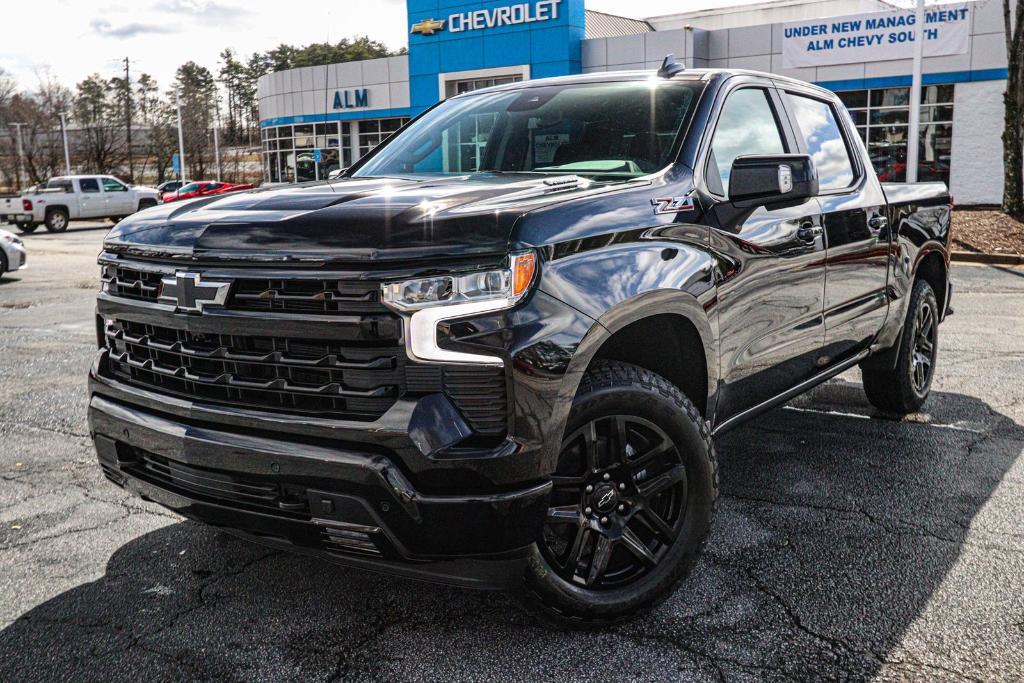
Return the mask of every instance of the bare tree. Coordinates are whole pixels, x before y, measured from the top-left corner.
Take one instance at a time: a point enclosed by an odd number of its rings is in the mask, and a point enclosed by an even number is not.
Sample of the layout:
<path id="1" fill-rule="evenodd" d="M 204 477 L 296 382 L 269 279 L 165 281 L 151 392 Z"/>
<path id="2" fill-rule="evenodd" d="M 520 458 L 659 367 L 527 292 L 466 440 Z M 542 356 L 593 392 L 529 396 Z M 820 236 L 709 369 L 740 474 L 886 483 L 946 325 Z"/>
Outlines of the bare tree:
<path id="1" fill-rule="evenodd" d="M 1024 221 L 1024 0 L 1016 0 L 1015 17 L 1011 11 L 1011 0 L 1003 0 L 1003 8 L 1008 69 L 1007 87 L 1004 96 L 1004 131 L 1002 137 L 1004 145 L 1004 176 L 1003 211 Z"/>
<path id="2" fill-rule="evenodd" d="M 21 118 L 26 123 L 23 133 L 25 170 L 32 183 L 41 183 L 56 175 L 60 175 L 64 170 L 63 142 L 59 122 L 59 114 L 69 108 L 72 100 L 72 92 L 49 75 L 41 75 L 38 90 L 23 100 L 25 104 Z"/>

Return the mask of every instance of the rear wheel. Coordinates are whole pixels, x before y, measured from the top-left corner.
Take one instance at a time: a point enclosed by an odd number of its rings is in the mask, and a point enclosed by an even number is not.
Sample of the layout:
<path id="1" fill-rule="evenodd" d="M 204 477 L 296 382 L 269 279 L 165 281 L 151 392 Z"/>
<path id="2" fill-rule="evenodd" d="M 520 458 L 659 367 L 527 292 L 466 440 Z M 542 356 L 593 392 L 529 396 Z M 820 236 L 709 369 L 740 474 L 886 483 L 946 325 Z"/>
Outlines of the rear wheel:
<path id="1" fill-rule="evenodd" d="M 57 233 L 66 231 L 69 225 L 69 218 L 67 210 L 58 208 L 49 211 L 46 216 L 45 221 L 46 229 L 50 232 Z"/>
<path id="2" fill-rule="evenodd" d="M 16 224 L 20 232 L 27 234 L 33 233 L 37 229 L 38 225 L 37 223 L 24 222 L 20 222 Z"/>
<path id="3" fill-rule="evenodd" d="M 633 365 L 609 362 L 587 371 L 574 402 L 553 481 L 553 493 L 542 534 L 533 547 L 520 601 L 541 618 L 561 625 L 598 626 L 621 621 L 646 611 L 666 597 L 695 564 L 709 530 L 717 498 L 717 465 L 706 422 L 680 390 L 659 375 Z"/>
<path id="4" fill-rule="evenodd" d="M 937 358 L 939 309 L 936 297 L 929 283 L 920 278 L 914 284 L 903 329 L 901 335 L 900 349 L 895 367 L 890 369 L 862 369 L 863 385 L 868 399 L 876 407 L 885 412 L 902 415 L 918 411 L 929 395 Z"/>

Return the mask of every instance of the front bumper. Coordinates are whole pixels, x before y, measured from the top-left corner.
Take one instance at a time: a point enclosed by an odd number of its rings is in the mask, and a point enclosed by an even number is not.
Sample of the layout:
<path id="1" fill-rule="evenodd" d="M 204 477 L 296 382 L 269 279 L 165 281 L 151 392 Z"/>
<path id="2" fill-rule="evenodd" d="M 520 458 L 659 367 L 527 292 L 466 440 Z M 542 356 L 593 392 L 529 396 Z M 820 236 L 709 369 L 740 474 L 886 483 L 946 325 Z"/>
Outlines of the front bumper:
<path id="1" fill-rule="evenodd" d="M 475 495 L 431 495 L 417 491 L 395 462 L 384 455 L 324 445 L 281 440 L 273 436 L 190 423 L 93 394 L 89 408 L 89 425 L 104 474 L 113 482 L 186 516 L 272 546 L 314 555 L 345 564 L 470 587 L 499 589 L 520 578 L 528 547 L 536 537 L 546 509 L 551 483 L 541 483 L 517 490 Z"/>

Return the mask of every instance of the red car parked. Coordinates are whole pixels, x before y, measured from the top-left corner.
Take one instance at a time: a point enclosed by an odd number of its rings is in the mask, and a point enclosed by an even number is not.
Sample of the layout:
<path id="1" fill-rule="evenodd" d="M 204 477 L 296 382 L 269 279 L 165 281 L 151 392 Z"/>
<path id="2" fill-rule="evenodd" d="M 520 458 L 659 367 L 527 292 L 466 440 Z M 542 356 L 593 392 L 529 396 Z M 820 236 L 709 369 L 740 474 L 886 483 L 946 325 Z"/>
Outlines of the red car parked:
<path id="1" fill-rule="evenodd" d="M 162 199 L 163 203 L 206 196 L 214 195 L 243 190 L 253 189 L 253 184 L 237 184 L 215 181 L 201 181 L 187 184 L 175 192 L 168 192 L 163 194 Z"/>

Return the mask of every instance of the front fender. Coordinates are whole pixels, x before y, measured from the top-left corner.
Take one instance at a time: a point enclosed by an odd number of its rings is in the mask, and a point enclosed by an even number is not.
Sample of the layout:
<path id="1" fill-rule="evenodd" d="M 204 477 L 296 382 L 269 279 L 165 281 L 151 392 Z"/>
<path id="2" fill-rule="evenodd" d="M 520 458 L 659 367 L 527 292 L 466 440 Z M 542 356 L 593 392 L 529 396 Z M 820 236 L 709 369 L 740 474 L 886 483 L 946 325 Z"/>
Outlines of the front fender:
<path id="1" fill-rule="evenodd" d="M 694 325 L 702 342 L 706 362 L 708 419 L 712 420 L 719 377 L 717 338 L 716 288 L 715 283 L 716 259 L 699 241 L 707 237 L 707 227 L 685 226 L 681 228 L 669 228 L 649 234 L 647 238 L 552 260 L 545 264 L 540 289 L 564 302 L 569 303 L 596 322 L 582 339 L 564 374 L 559 394 L 557 423 L 563 426 L 583 375 L 603 345 L 611 336 L 635 322 L 656 315 L 669 314 L 680 315 Z"/>

